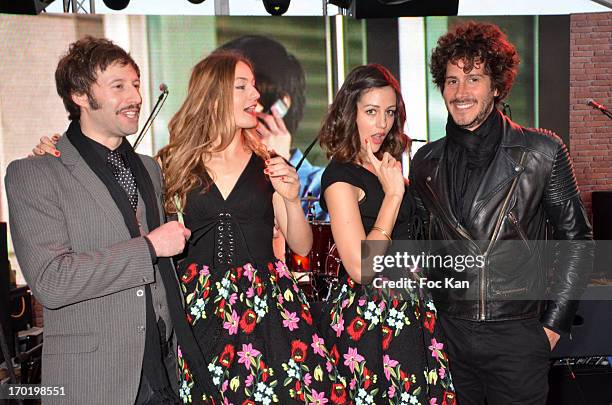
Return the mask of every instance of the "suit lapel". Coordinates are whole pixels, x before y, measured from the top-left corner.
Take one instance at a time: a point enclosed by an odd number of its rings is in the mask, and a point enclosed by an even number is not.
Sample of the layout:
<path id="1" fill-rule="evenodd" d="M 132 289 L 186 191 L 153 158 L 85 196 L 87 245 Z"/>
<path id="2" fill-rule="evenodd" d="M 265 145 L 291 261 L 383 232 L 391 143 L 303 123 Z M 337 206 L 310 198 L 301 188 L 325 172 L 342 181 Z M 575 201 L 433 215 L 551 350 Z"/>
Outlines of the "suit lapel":
<path id="1" fill-rule="evenodd" d="M 156 204 L 158 208 L 160 224 L 164 224 L 166 222 L 165 211 L 163 205 L 162 190 L 163 186 L 164 185 L 155 180 L 159 178 L 159 174 L 154 166 L 153 168 L 147 163 L 152 162 L 149 158 L 148 162 L 138 153 L 138 157 L 142 162 L 145 167 L 147 174 L 150 178 L 154 188 L 155 198 Z M 154 161 L 152 164 L 157 165 Z"/>
<path id="2" fill-rule="evenodd" d="M 105 185 L 91 169 L 80 155 L 76 149 L 64 135 L 57 144 L 57 148 L 61 153 L 60 159 L 62 162 L 72 174 L 77 182 L 90 194 L 93 201 L 107 217 L 109 223 L 117 233 L 118 238 L 123 239 L 131 239 L 129 231 L 126 226 L 120 211 Z"/>

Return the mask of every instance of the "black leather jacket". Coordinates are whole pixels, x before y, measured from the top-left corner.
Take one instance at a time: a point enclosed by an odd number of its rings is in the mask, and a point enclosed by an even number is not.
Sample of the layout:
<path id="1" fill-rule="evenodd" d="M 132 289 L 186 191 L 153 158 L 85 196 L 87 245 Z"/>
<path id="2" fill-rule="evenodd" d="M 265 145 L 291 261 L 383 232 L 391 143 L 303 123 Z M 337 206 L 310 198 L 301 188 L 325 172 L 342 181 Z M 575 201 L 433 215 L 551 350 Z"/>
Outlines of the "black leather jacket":
<path id="1" fill-rule="evenodd" d="M 578 299 L 586 286 L 592 266 L 594 248 L 592 240 L 592 231 L 580 196 L 568 151 L 560 138 L 549 131 L 522 128 L 504 116 L 501 144 L 475 195 L 471 211 L 466 224 L 460 225 L 454 215 L 448 197 L 448 185 L 444 167 L 446 138 L 425 145 L 418 151 L 411 164 L 411 187 L 430 240 L 463 240 L 473 254 L 486 256 L 485 266 L 470 268 L 459 274 L 451 269 L 452 277 L 469 281 L 469 290 L 437 289 L 432 292 L 441 312 L 457 318 L 479 321 L 495 321 L 539 317 L 543 325 L 558 332 L 569 332 L 578 303 Z M 522 242 L 523 249 L 504 248 L 504 239 Z M 543 253 L 542 243 L 548 244 L 547 252 L 553 252 L 550 263 Z M 441 278 L 451 275 L 438 272 L 428 278 Z M 555 240 L 573 241 L 555 248 Z M 521 297 L 546 297 L 548 300 L 525 298 Z"/>

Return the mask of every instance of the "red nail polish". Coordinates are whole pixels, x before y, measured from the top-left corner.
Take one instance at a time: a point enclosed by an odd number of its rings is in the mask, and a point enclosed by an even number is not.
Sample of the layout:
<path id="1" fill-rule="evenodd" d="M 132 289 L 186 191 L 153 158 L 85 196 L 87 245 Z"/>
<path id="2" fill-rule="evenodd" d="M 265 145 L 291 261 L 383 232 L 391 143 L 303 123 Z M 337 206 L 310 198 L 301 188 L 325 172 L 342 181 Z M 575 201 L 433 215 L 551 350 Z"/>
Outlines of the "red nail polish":
<path id="1" fill-rule="evenodd" d="M 55 154 L 56 157 L 59 157 L 60 156 L 60 152 L 58 151 L 56 151 Z"/>

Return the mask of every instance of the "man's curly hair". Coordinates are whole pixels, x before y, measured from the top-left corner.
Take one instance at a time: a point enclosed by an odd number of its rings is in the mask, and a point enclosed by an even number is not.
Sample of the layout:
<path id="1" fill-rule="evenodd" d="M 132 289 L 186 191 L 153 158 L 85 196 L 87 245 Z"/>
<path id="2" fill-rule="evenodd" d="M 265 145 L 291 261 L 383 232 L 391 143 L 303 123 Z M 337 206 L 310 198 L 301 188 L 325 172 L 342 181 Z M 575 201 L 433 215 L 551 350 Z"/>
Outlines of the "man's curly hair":
<path id="1" fill-rule="evenodd" d="M 495 99 L 496 104 L 502 101 L 509 93 L 516 77 L 520 60 L 513 44 L 509 42 L 507 36 L 494 24 L 471 21 L 460 25 L 438 39 L 437 46 L 432 52 L 430 68 L 434 83 L 443 93 L 444 89 L 446 72 L 448 62 L 455 64 L 461 60 L 464 64 L 463 71 L 467 74 L 477 65 L 482 63 L 487 73 L 491 78 L 493 89 L 497 89 L 499 94 Z"/>

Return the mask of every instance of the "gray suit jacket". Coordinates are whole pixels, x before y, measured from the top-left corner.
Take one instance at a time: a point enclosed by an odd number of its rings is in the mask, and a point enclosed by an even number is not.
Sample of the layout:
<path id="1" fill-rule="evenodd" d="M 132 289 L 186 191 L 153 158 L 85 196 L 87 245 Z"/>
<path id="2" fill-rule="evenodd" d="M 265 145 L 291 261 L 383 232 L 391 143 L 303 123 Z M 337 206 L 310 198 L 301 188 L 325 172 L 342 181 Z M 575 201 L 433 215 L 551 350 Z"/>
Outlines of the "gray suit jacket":
<path id="1" fill-rule="evenodd" d="M 44 306 L 44 336 L 42 370 L 42 385 L 65 387 L 66 397 L 45 398 L 47 404 L 134 404 L 138 389 L 145 343 L 145 302 L 144 285 L 150 283 L 155 310 L 167 326 L 165 340 L 173 339 L 165 292 L 157 268 L 153 266 L 148 245 L 143 237 L 131 238 L 120 212 L 104 184 L 89 167 L 65 135 L 56 146 L 62 157 L 44 156 L 13 161 L 8 167 L 5 181 L 9 206 L 11 232 L 19 264 L 34 295 Z M 161 216 L 163 212 L 161 204 L 162 181 L 159 167 L 151 157 L 141 156 L 154 185 Z M 172 384 L 177 381 L 175 358 L 172 349 L 165 360 Z"/>

